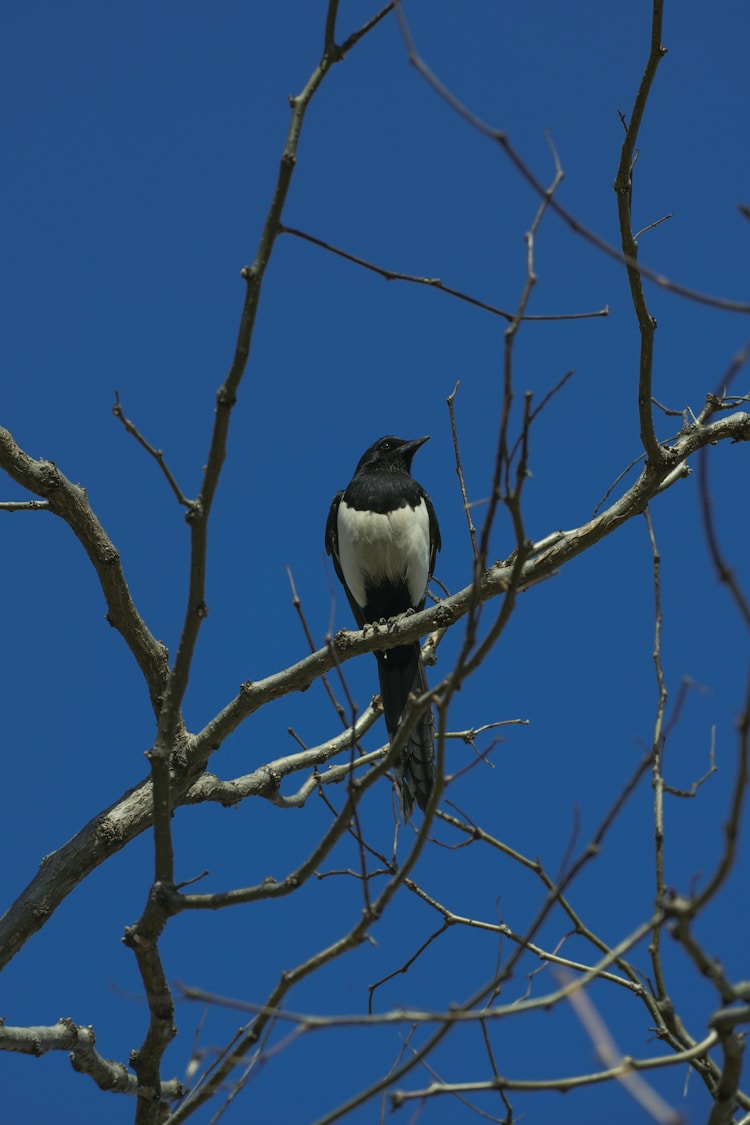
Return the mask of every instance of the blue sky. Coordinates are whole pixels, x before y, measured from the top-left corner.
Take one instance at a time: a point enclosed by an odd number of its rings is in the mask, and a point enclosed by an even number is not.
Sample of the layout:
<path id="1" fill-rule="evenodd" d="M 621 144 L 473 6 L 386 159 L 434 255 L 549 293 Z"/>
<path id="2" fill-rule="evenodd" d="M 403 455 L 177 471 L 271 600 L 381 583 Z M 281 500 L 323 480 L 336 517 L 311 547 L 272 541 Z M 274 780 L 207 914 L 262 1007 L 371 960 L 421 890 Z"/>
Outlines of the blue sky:
<path id="1" fill-rule="evenodd" d="M 50 459 L 82 486 L 120 553 L 132 595 L 153 633 L 174 651 L 185 605 L 188 538 L 183 516 L 157 469 L 110 414 L 117 388 L 126 413 L 165 457 L 187 495 L 199 489 L 217 390 L 231 361 L 244 292 L 239 270 L 253 260 L 289 122 L 288 96 L 300 92 L 320 56 L 326 5 L 317 0 L 255 5 L 28 3 L 5 10 L 0 49 L 4 128 L 1 422 L 31 456 Z M 331 574 L 322 543 L 328 506 L 367 446 L 382 434 L 433 435 L 413 466 L 437 507 L 444 542 L 436 574 L 453 592 L 471 581 L 471 550 L 456 479 L 445 398 L 460 378 L 456 409 L 469 497 L 486 497 L 499 416 L 504 321 L 425 287 L 385 281 L 308 243 L 282 235 L 270 263 L 211 526 L 206 618 L 184 706 L 189 729 L 198 730 L 248 681 L 302 658 L 307 647 L 290 600 L 288 565 L 318 645 L 331 622 Z M 579 847 L 589 839 L 651 741 L 655 709 L 652 561 L 644 520 L 637 519 L 522 598 L 500 646 L 452 705 L 454 730 L 517 717 L 491 761 L 458 781 L 449 794 L 485 830 L 556 872 L 577 824 Z M 524 239 L 538 202 L 498 147 L 462 122 L 409 65 L 394 18 L 388 18 L 329 74 L 308 112 L 283 222 L 391 270 L 435 278 L 505 310 L 516 307 L 526 268 Z M 106 625 L 98 581 L 68 527 L 48 514 L 23 512 L 1 518 L 5 624 L 2 910 L 33 877 L 40 860 L 146 774 L 154 721 L 140 675 L 120 637 Z M 546 130 L 566 171 L 558 200 L 604 240 L 618 242 L 614 177 L 623 131 L 649 50 L 650 5 L 410 1 L 405 7 L 420 54 L 460 100 L 506 134 L 545 184 L 554 174 Z M 746 301 L 749 225 L 736 206 L 750 203 L 746 5 L 666 4 L 662 61 L 641 132 L 633 201 L 635 230 L 673 215 L 641 238 L 641 260 L 682 285 Z M 570 369 L 576 373 L 534 425 L 524 516 L 533 539 L 581 524 L 639 450 L 636 402 L 638 335 L 624 270 L 548 214 L 537 236 L 532 314 L 610 310 L 607 318 L 525 324 L 515 347 L 516 390 L 540 400 Z M 651 511 L 663 560 L 664 666 L 672 701 L 684 676 L 696 681 L 667 750 L 668 781 L 683 790 L 706 771 L 713 729 L 719 769 L 694 799 L 667 803 L 667 882 L 685 894 L 714 868 L 735 774 L 735 731 L 748 669 L 747 635 L 708 565 L 694 475 L 661 497 Z M 0 1012 L 10 1025 L 51 1024 L 64 1015 L 95 1028 L 101 1054 L 125 1061 L 146 1028 L 141 984 L 121 933 L 142 911 L 151 877 L 151 840 L 143 835 L 81 885 L 3 973 Z M 171 920 L 162 944 L 169 979 L 261 1004 L 279 976 L 352 925 L 362 904 L 359 889 L 344 876 L 314 882 L 284 901 Z M 296 867 L 330 821 L 317 797 L 299 812 L 263 804 L 178 809 L 173 823 L 179 879 L 211 870 L 202 890 L 245 886 Z M 390 1067 L 402 1040 L 386 1029 L 309 1036 L 270 1058 L 222 1120 L 312 1122 Z M 654 396 L 672 409 L 698 411 L 750 331 L 747 319 L 646 287 L 657 323 Z M 570 895 L 590 927 L 615 943 L 650 915 L 653 897 L 652 792 L 645 779 Z M 456 911 L 524 930 L 544 899 L 540 883 L 496 852 L 430 848 L 416 873 L 427 892 Z M 295 991 L 288 1002 L 297 1011 L 362 1012 L 369 984 L 395 970 L 439 925 L 439 917 L 407 895 L 375 929 L 367 944 Z M 131 1121 L 133 1103 L 101 1093 L 61 1056 L 38 1060 L 0 1053 L 0 1076 L 7 1122 L 77 1121 Z M 454 929 L 379 993 L 380 1008 L 458 1003 L 495 971 L 497 939 Z M 297 748 L 286 729 L 317 745 L 339 729 L 321 686 L 257 713 L 222 746 L 210 768 L 229 779 Z M 582 1025 L 567 1008 L 497 1028 L 498 1070 L 519 1078 L 584 1073 L 599 1066 Z M 725 444 L 711 453 L 712 486 L 723 545 L 739 579 L 748 582 L 747 449 Z M 747 837 L 732 879 L 695 930 L 733 978 L 747 977 Z M 608 1084 L 568 1097 L 511 1098 L 530 1122 L 553 1110 L 559 1122 L 651 1120 L 619 1087 Z M 597 984 L 590 993 L 625 1053 L 656 1053 L 644 1007 Z M 668 956 L 672 999 L 698 1039 L 717 1002 L 676 947 Z M 648 1079 L 691 1123 L 706 1119 L 709 1100 L 697 1076 L 678 1066 Z M 444 1079 L 488 1078 L 478 1031 L 450 1037 L 433 1062 Z M 183 1077 L 202 1009 L 182 1003 L 164 1075 Z M 362 813 L 370 837 L 387 852 L 394 827 L 386 782 L 369 794 Z M 365 707 L 377 688 L 374 661 L 366 656 L 345 669 L 353 698 Z M 242 1016 L 210 1010 L 200 1043 L 224 1045 Z M 338 40 L 363 24 L 375 6 L 342 0 Z M 470 1111 L 444 1099 L 424 1108 L 423 1121 L 463 1122 Z M 490 557 L 503 558 L 514 546 L 508 518 L 498 518 Z M 552 949 L 568 930 L 554 915 L 537 939 Z M 329 867 L 357 867 L 357 850 L 344 844 Z M 466 765 L 471 749 L 452 741 L 450 770 Z M 352 626 L 344 596 L 336 593 L 335 627 Z M 447 638 L 435 676 L 449 667 L 459 636 Z M 679 429 L 679 419 L 656 419 L 661 439 Z M 571 937 L 569 955 L 591 960 L 590 948 Z M 524 968 L 502 1000 L 525 994 Z M 0 501 L 26 498 L 5 479 Z M 631 957 L 647 973 L 645 942 Z M 554 987 L 547 969 L 532 988 Z M 351 1120 L 374 1121 L 372 1104 Z"/>

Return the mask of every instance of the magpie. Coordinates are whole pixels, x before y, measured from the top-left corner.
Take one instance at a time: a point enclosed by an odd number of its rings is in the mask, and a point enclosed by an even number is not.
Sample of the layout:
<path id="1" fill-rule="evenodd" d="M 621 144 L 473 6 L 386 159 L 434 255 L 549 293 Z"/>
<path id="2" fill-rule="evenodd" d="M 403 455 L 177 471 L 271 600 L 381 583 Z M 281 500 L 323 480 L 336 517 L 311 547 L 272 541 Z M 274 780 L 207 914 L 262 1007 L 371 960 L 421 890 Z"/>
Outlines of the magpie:
<path id="1" fill-rule="evenodd" d="M 408 440 L 386 435 L 365 451 L 347 488 L 337 493 L 330 507 L 325 534 L 325 546 L 343 586 L 358 627 L 424 608 L 428 583 L 433 575 L 436 553 L 442 547 L 439 526 L 429 495 L 411 475 L 412 458 L 429 437 Z M 421 696 L 428 690 L 419 641 L 376 653 L 382 701 L 389 740 L 393 742 L 406 710 L 410 694 Z M 434 783 L 433 715 L 429 708 L 420 717 L 394 771 L 404 820 L 409 821 L 415 802 L 424 810 Z"/>

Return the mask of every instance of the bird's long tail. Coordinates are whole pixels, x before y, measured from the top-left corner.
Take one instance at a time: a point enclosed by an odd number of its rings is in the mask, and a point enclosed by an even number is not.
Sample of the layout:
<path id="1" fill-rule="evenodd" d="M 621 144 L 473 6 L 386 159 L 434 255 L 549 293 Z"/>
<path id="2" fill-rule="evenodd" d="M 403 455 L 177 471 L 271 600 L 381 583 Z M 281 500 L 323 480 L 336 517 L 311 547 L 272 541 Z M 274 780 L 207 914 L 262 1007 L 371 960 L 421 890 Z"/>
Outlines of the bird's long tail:
<path id="1" fill-rule="evenodd" d="M 419 643 L 401 646 L 377 654 L 381 694 L 389 739 L 393 742 L 407 707 L 410 694 L 419 697 L 429 691 Z M 395 770 L 396 779 L 404 820 L 408 822 L 416 802 L 421 809 L 425 808 L 433 787 L 435 770 L 434 755 L 434 724 L 432 707 L 423 712 L 412 731 Z"/>

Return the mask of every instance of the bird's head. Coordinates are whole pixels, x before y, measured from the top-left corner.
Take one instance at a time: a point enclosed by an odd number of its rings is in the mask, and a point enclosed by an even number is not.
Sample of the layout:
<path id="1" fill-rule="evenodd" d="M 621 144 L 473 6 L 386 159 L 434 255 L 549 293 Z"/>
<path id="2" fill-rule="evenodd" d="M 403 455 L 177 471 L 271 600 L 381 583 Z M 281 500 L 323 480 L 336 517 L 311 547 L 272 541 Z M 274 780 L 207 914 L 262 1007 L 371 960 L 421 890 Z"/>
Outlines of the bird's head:
<path id="1" fill-rule="evenodd" d="M 418 439 L 406 440 L 393 436 L 385 436 L 374 443 L 364 454 L 357 465 L 356 474 L 387 471 L 394 472 L 410 473 L 412 461 L 415 454 L 424 443 L 429 440 L 429 435 Z"/>

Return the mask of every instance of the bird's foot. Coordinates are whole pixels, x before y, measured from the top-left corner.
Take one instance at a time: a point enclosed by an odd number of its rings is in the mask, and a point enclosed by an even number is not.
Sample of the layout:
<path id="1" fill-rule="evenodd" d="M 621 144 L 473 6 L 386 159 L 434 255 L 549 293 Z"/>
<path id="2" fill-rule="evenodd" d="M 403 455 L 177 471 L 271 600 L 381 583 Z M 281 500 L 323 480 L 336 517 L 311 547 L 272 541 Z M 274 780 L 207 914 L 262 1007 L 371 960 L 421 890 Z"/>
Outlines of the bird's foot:
<path id="1" fill-rule="evenodd" d="M 400 623 L 403 619 L 414 615 L 416 612 L 415 608 L 410 607 L 401 613 L 393 617 L 387 619 L 387 621 L 381 621 L 381 624 L 386 625 L 389 632 L 393 631 Z"/>

